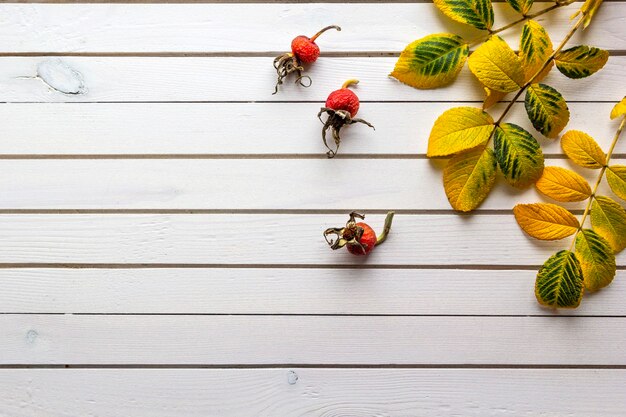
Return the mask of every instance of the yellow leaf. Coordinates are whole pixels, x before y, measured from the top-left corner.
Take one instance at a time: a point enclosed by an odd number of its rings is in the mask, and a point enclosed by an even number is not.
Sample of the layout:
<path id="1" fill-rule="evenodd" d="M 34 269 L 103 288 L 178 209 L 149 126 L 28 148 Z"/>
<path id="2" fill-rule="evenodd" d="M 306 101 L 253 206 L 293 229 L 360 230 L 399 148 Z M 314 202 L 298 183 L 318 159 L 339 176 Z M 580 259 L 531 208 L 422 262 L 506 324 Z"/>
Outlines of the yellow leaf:
<path id="1" fill-rule="evenodd" d="M 516 11 L 522 14 L 523 15 L 527 15 L 530 10 L 533 3 L 533 0 L 506 0 L 513 8 Z"/>
<path id="2" fill-rule="evenodd" d="M 610 198 L 605 196 L 596 196 L 593 201 L 590 214 L 591 221 L 593 229 L 601 236 L 608 241 L 615 253 L 622 251 L 626 246 L 626 211 L 616 202 Z"/>
<path id="3" fill-rule="evenodd" d="M 498 36 L 494 35 L 471 54 L 468 60 L 469 67 L 472 72 L 484 86 L 496 91 L 505 92 L 511 92 L 519 89 L 524 84 L 524 75 L 520 59 L 504 40 Z"/>
<path id="4" fill-rule="evenodd" d="M 457 76 L 464 65 L 469 53 L 469 46 L 463 39 L 455 35 L 443 33 L 426 36 L 408 45 L 401 54 L 396 64 L 391 76 L 406 84 L 416 88 L 423 89 L 437 88 L 450 84 Z"/>
<path id="5" fill-rule="evenodd" d="M 479 206 L 488 195 L 492 188 L 496 177 L 496 161 L 493 153 L 489 148 L 478 148 L 458 155 L 452 158 L 445 167 L 443 174 L 444 189 L 451 206 L 456 210 L 465 212 L 473 210 Z"/>
<path id="6" fill-rule="evenodd" d="M 565 154 L 576 164 L 583 167 L 593 169 L 601 169 L 606 163 L 606 155 L 594 139 L 584 132 L 575 130 L 570 130 L 563 135 L 561 139 L 561 146 Z"/>
<path id="7" fill-rule="evenodd" d="M 592 192 L 589 184 L 584 178 L 575 172 L 565 168 L 550 166 L 544 169 L 543 174 L 535 184 L 536 188 L 543 194 L 557 201 L 566 202 L 583 201 L 590 197 Z"/>
<path id="8" fill-rule="evenodd" d="M 497 91 L 492 90 L 487 87 L 483 87 L 485 91 L 486 95 L 486 96 L 483 103 L 483 109 L 485 110 L 491 107 L 496 104 L 504 98 L 508 93 L 505 93 Z"/>
<path id="9" fill-rule="evenodd" d="M 530 19 L 523 27 L 520 42 L 519 56 L 524 69 L 524 81 L 540 82 L 549 72 L 554 64 L 553 60 L 547 60 L 553 52 L 553 46 L 548 34 L 540 24 Z M 542 70 L 540 74 L 537 74 L 542 68 L 546 61 L 550 63 Z"/>
<path id="10" fill-rule="evenodd" d="M 536 239 L 545 240 L 557 240 L 562 239 L 575 233 L 579 227 L 579 221 L 567 210 L 557 205 L 548 203 L 535 203 L 533 204 L 518 204 L 513 209 L 514 214 L 517 221 L 521 228 L 528 234 Z"/>
<path id="11" fill-rule="evenodd" d="M 591 291 L 596 291 L 610 284 L 615 276 L 616 270 L 616 259 L 610 244 L 603 238 L 591 229 L 583 229 L 577 234 L 575 244 L 576 254 L 581 266 L 585 288 Z"/>
<path id="12" fill-rule="evenodd" d="M 571 16 L 572 19 L 582 13 L 583 17 L 583 28 L 585 28 L 590 24 L 591 20 L 604 0 L 586 0 L 581 7 L 575 14 Z"/>
<path id="13" fill-rule="evenodd" d="M 621 101 L 614 106 L 611 112 L 610 117 L 612 119 L 614 119 L 620 116 L 626 115 L 626 97 L 624 97 Z"/>
<path id="14" fill-rule="evenodd" d="M 610 187 L 615 194 L 620 198 L 626 201 L 626 166 L 622 165 L 613 165 L 608 167 L 606 174 L 607 181 Z"/>
<path id="15" fill-rule="evenodd" d="M 559 52 L 556 56 L 554 60 L 558 70 L 567 77 L 574 79 L 584 78 L 593 74 L 602 68 L 606 63 L 609 57 L 608 51 L 593 47 L 581 45 Z"/>
<path id="16" fill-rule="evenodd" d="M 544 84 L 532 84 L 527 90 L 525 98 L 525 108 L 528 116 L 534 127 L 545 136 L 549 138 L 555 138 L 562 131 L 569 121 L 570 113 L 567 104 L 562 96 L 556 89 Z"/>
<path id="17" fill-rule="evenodd" d="M 478 108 L 470 107 L 457 107 L 448 110 L 441 115 L 435 122 L 430 134 L 427 155 L 429 157 L 439 157 L 452 155 L 478 146 L 487 142 L 491 135 L 494 128 L 494 122 L 490 115 Z"/>
<path id="18" fill-rule="evenodd" d="M 487 30 L 492 28 L 494 16 L 493 11 L 491 0 L 433 0 L 434 4 L 447 16 L 455 21 L 471 25 L 478 29 Z"/>

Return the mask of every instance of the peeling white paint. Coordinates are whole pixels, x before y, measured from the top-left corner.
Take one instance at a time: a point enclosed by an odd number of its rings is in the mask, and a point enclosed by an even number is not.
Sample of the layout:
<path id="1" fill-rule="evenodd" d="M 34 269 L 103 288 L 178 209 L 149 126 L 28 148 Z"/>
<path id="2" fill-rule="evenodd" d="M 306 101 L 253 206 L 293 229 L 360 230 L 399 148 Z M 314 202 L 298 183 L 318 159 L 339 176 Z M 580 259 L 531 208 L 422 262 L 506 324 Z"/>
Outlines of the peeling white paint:
<path id="1" fill-rule="evenodd" d="M 68 65 L 63 60 L 57 58 L 44 61 L 39 64 L 37 68 L 37 78 L 39 78 L 52 89 L 61 93 L 74 95 L 85 94 L 87 91 L 82 74 Z"/>
<path id="2" fill-rule="evenodd" d="M 287 379 L 289 384 L 292 385 L 296 384 L 299 378 L 295 371 L 289 371 L 287 375 Z"/>

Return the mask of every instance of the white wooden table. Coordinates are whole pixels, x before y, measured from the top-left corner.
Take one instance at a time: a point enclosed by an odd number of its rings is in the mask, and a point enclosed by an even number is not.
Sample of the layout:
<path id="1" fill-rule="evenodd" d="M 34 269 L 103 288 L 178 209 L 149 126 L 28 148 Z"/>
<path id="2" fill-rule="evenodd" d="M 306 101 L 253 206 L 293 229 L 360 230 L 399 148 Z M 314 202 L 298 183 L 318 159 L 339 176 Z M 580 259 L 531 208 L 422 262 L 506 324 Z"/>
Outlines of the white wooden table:
<path id="1" fill-rule="evenodd" d="M 541 199 L 534 191 L 513 192 L 501 183 L 475 216 L 459 216 L 450 210 L 442 190 L 439 167 L 424 157 L 428 134 L 436 115 L 458 102 L 479 103 L 482 91 L 466 70 L 451 88 L 416 91 L 387 78 L 399 51 L 410 41 L 434 32 L 451 31 L 471 36 L 473 32 L 442 17 L 430 3 L 206 3 L 78 4 L 61 0 L 59 4 L 0 4 L 0 12 L 0 362 L 0 417 L 114 417 L 471 416 L 538 416 L 623 417 L 626 412 L 626 257 L 622 252 L 614 284 L 594 296 L 586 296 L 579 310 L 554 313 L 537 306 L 532 289 L 537 267 L 564 243 L 537 243 L 520 232 L 509 210 L 516 203 Z M 571 128 L 585 130 L 606 147 L 616 126 L 607 119 L 611 106 L 625 94 L 626 2 L 606 1 L 590 29 L 571 40 L 610 49 L 612 56 L 600 74 L 572 82 L 554 71 L 545 82 L 560 90 L 571 105 Z M 358 125 L 345 131 L 340 158 L 326 160 L 316 113 L 326 96 L 348 78 L 360 78 L 361 116 L 376 125 L 376 132 Z M 379 230 L 387 208 L 398 211 L 389 241 L 365 260 L 329 250 L 320 234 L 326 227 L 342 225 L 351 209 L 365 210 L 369 222 Z M 287 50 L 294 35 L 311 34 L 331 23 L 344 28 L 319 39 L 324 56 L 311 68 L 312 88 L 298 88 L 289 82 L 273 97 L 272 57 Z M 540 19 L 557 42 L 565 35 L 577 4 Z M 549 165 L 566 165 L 557 142 L 542 140 Z M 516 106 L 510 119 L 527 127 L 521 104 Z M 512 13 L 508 4 L 496 3 L 497 20 Z M 617 148 L 616 159 L 626 159 L 626 139 Z M 518 28 L 503 34 L 515 46 Z"/>

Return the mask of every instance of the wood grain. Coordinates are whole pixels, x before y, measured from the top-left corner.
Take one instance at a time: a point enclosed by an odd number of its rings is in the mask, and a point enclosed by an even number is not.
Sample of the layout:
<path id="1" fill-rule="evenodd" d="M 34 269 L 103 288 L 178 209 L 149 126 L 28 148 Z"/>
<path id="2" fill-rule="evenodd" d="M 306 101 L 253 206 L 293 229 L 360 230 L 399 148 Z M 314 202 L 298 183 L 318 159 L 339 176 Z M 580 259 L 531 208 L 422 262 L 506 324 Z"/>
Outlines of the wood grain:
<path id="1" fill-rule="evenodd" d="M 468 102 L 481 102 L 484 98 L 484 91 L 466 67 L 450 87 L 432 90 L 416 90 L 387 77 L 395 65 L 396 57 L 379 57 L 320 58 L 307 74 L 311 76 L 314 84 L 309 88 L 298 87 L 291 82 L 286 83 L 278 94 L 272 95 L 277 76 L 270 57 L 154 58 L 146 57 L 2 57 L 0 61 L 0 102 L 186 102 L 313 101 L 321 104 L 331 91 L 338 89 L 347 78 L 358 78 L 361 82 L 355 90 L 362 101 L 425 102 L 447 101 Z M 543 82 L 560 91 L 568 102 L 584 101 L 616 103 L 623 98 L 623 69 L 626 65 L 626 56 L 612 56 L 602 70 L 590 77 L 578 80 L 568 79 L 554 69 Z"/>
<path id="2" fill-rule="evenodd" d="M 3 133 L 0 137 L 0 156 L 57 155 L 152 155 L 172 156 L 253 155 L 323 155 L 324 149 L 321 140 L 321 124 L 316 116 L 321 105 L 317 103 L 182 103 L 94 103 L 87 105 L 68 103 L 42 103 L 36 104 L 13 103 L 0 105 L 0 119 L 11 121 L 3 126 Z M 377 126 L 375 131 L 363 126 L 356 126 L 342 130 L 341 154 L 424 156 L 428 137 L 434 121 L 438 115 L 450 108 L 462 105 L 458 103 L 389 103 L 366 103 L 361 106 L 360 114 Z M 566 130 L 575 129 L 589 132 L 607 151 L 618 124 L 607 119 L 614 103 L 573 103 L 569 104 L 571 122 Z M 531 132 L 540 140 L 545 154 L 551 155 L 562 154 L 559 140 L 544 139 L 534 130 L 525 113 L 522 103 L 515 105 L 507 120 L 516 123 Z M 626 141 L 621 141 L 614 151 L 619 155 L 626 153 Z M 498 116 L 504 107 L 502 103 L 489 112 Z"/>
<path id="3" fill-rule="evenodd" d="M 327 160 L 321 142 L 319 159 L 221 159 L 199 160 L 158 159 L 70 160 L 8 160 L 2 162 L 4 168 L 12 174 L 0 178 L 0 192 L 4 197 L 0 202 L 0 208 L 6 210 L 35 209 L 145 209 L 272 210 L 343 210 L 347 212 L 355 208 L 362 210 L 451 210 L 441 182 L 443 162 L 423 159 L 345 159 Z M 532 186 L 524 191 L 515 189 L 500 181 L 481 209 L 509 210 L 517 203 L 552 200 L 542 197 Z M 599 172 L 575 167 L 566 160 L 549 160 L 548 165 L 571 167 L 585 176 L 593 184 Z M 612 195 L 608 185 L 603 183 L 599 193 Z M 568 204 L 570 208 L 584 209 L 585 202 Z M 618 164 L 626 161 L 614 158 L 613 163 Z"/>
<path id="4" fill-rule="evenodd" d="M 620 270 L 610 288 L 586 296 L 580 308 L 555 312 L 540 307 L 535 301 L 533 290 L 536 270 L 458 270 L 420 269 L 414 270 L 261 268 L 231 269 L 227 268 L 109 269 L 44 269 L 0 269 L 0 313 L 125 314 L 224 314 L 413 315 L 541 315 L 549 314 L 597 316 L 625 316 L 626 310 L 622 296 L 626 286 L 626 271 Z"/>
<path id="5" fill-rule="evenodd" d="M 626 365 L 626 355 L 623 346 L 626 341 L 626 318 L 558 317 L 467 317 L 257 316 L 193 316 L 192 320 L 179 316 L 116 316 L 30 315 L 0 315 L 0 333 L 4 336 L 0 348 L 0 364 L 167 364 L 218 365 L 335 364 L 356 365 L 418 364 L 577 365 Z"/>
<path id="6" fill-rule="evenodd" d="M 511 215 L 485 215 L 473 216 L 445 215 L 396 215 L 391 235 L 387 242 L 365 258 L 329 249 L 322 236 L 323 229 L 345 225 L 346 214 L 179 214 L 174 215 L 134 214 L 99 215 L 89 214 L 53 214 L 49 215 L 13 214 L 0 216 L 0 263 L 62 263 L 183 264 L 219 266 L 233 265 L 349 265 L 358 267 L 382 265 L 429 266 L 479 265 L 483 266 L 540 265 L 553 253 L 569 245 L 569 240 L 553 242 L 537 241 L 524 235 Z M 381 229 L 384 215 L 367 215 L 367 221 L 376 231 Z M 626 263 L 626 251 L 617 256 L 619 266 Z"/>
<path id="7" fill-rule="evenodd" d="M 71 415 L 96 415 L 102 417 L 139 415 L 155 417 L 167 417 L 180 414 L 190 417 L 239 417 L 243 416 L 274 417 L 360 416 L 365 417 L 407 417 L 417 415 L 427 417 L 448 417 L 452 415 L 471 417 L 492 417 L 532 415 L 538 410 L 545 415 L 566 415 L 572 417 L 622 417 L 626 402 L 622 394 L 626 370 L 615 370 L 441 369 L 324 369 L 275 368 L 271 369 L 135 370 L 3 370 L 0 374 L 0 414 L 21 417 L 40 415 L 55 417 Z"/>
<path id="8" fill-rule="evenodd" d="M 433 33 L 452 31 L 471 39 L 485 34 L 445 18 L 431 3 L 364 4 L 290 4 L 92 4 L 88 5 L 0 4 L 0 19 L 6 23 L 0 28 L 0 52 L 192 52 L 285 52 L 293 38 L 302 33 L 311 36 L 321 28 L 330 24 L 339 24 L 343 29 L 341 33 L 328 33 L 318 40 L 321 49 L 326 52 L 369 51 L 399 52 L 411 41 Z M 623 48 L 626 38 L 622 29 L 626 11 L 622 4 L 609 2 L 602 7 L 594 19 L 603 23 L 591 27 L 588 33 L 578 33 L 572 40 L 572 45 L 583 42 L 607 49 Z M 556 45 L 573 25 L 569 18 L 583 3 L 578 2 L 538 18 L 540 23 L 549 27 L 549 32 Z M 497 19 L 494 27 L 499 27 L 520 17 L 506 3 L 496 3 L 494 7 Z M 520 28 L 501 33 L 514 47 L 518 46 Z M 544 2 L 534 6 L 533 11 L 548 7 Z"/>

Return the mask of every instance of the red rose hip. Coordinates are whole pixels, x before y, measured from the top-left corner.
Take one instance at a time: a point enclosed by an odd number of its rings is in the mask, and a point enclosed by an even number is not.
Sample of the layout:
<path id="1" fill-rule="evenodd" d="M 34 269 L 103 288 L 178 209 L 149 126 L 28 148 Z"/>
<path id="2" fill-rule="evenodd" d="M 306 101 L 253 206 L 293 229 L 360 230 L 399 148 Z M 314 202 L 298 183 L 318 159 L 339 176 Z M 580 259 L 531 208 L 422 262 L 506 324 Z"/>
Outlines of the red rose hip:
<path id="1" fill-rule="evenodd" d="M 303 64 L 309 64 L 315 62 L 320 54 L 319 46 L 314 42 L 321 34 L 330 29 L 342 30 L 339 26 L 333 25 L 324 28 L 310 38 L 303 35 L 298 36 L 292 40 L 291 47 L 291 52 L 280 55 L 274 59 L 274 66 L 277 72 L 278 78 L 273 95 L 278 92 L 278 87 L 283 84 L 283 79 L 293 72 L 296 72 L 297 78 L 295 82 L 305 87 L 311 86 L 311 81 L 310 77 L 302 75 L 304 69 Z M 308 84 L 303 83 L 304 80 L 308 80 Z"/>
<path id="2" fill-rule="evenodd" d="M 363 222 L 356 222 L 356 218 L 364 220 L 364 215 L 360 214 L 356 212 L 352 212 L 345 227 L 341 228 L 329 228 L 324 232 L 324 236 L 331 249 L 336 250 L 345 246 L 349 252 L 355 255 L 368 255 L 375 247 L 380 245 L 386 240 L 391 228 L 394 212 L 388 212 L 385 220 L 383 232 L 377 237 L 375 232 L 370 226 Z"/>

